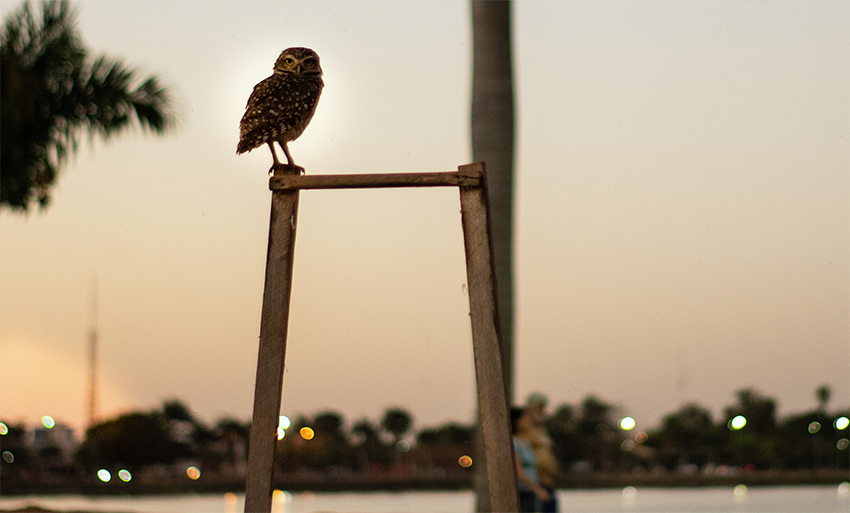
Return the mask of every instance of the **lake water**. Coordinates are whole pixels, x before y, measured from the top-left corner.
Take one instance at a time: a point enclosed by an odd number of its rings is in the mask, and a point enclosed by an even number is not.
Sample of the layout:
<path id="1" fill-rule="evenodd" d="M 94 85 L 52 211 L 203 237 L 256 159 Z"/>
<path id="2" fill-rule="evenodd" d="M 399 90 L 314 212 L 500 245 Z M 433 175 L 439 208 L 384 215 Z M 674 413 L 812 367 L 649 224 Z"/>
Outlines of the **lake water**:
<path id="1" fill-rule="evenodd" d="M 736 487 L 660 489 L 656 488 L 627 488 L 619 490 L 563 490 L 558 492 L 561 512 L 580 513 L 632 512 L 637 513 L 834 513 L 847 513 L 850 509 L 850 485 L 846 483 L 838 486 Z M 325 512 L 356 513 L 458 513 L 474 511 L 474 496 L 470 491 L 450 492 L 350 493 L 276 493 L 272 513 L 302 513 Z M 241 513 L 244 505 L 244 495 L 224 494 L 220 495 L 189 495 L 122 497 L 50 496 L 0 497 L 0 511 L 32 505 L 58 510 L 83 510 L 97 512 L 168 513 Z"/>

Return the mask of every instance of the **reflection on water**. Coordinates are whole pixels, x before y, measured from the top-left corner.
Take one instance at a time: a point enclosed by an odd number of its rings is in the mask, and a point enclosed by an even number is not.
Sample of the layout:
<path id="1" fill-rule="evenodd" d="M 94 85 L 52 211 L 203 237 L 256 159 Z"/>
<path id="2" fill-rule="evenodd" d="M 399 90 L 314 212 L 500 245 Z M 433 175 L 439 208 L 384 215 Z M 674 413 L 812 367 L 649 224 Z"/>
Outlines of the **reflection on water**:
<path id="1" fill-rule="evenodd" d="M 224 513 L 237 513 L 239 510 L 239 499 L 236 494 L 229 492 L 224 494 Z"/>
<path id="2" fill-rule="evenodd" d="M 627 487 L 623 489 L 591 490 L 563 490 L 558 492 L 561 511 L 565 513 L 613 513 L 617 512 L 656 513 L 680 513 L 685 511 L 696 513 L 800 513 L 845 513 L 850 510 L 850 483 L 835 486 L 735 487 L 662 489 Z M 342 512 L 347 513 L 367 511 L 378 513 L 453 513 L 474 511 L 474 497 L 471 492 L 325 493 L 275 491 L 272 513 Z M 11 498 L 0 496 L 0 509 L 5 510 L 33 505 L 56 510 L 113 511 L 141 513 L 239 513 L 244 509 L 244 494 L 227 493 L 219 495 L 192 495 L 121 497 L 39 496 Z"/>

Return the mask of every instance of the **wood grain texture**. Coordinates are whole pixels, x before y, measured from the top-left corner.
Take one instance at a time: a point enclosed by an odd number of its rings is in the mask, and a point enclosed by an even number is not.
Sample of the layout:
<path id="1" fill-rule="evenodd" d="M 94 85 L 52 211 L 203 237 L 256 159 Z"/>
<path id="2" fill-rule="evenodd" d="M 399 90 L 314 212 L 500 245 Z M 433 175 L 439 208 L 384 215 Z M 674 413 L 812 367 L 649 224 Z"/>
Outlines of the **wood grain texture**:
<path id="1" fill-rule="evenodd" d="M 273 463 L 276 445 L 276 432 L 279 421 L 291 292 L 291 286 L 299 195 L 299 190 L 273 192 L 272 197 L 270 227 L 264 288 L 252 424 L 250 433 L 245 506 L 245 513 L 267 513 L 271 511 L 272 495 Z M 295 166 L 280 165 L 273 167 L 275 176 L 282 176 L 286 173 L 299 172 Z"/>
<path id="2" fill-rule="evenodd" d="M 478 399 L 479 419 L 484 440 L 487 477 L 491 511 L 500 512 L 519 511 L 516 475 L 511 431 L 509 406 L 502 357 L 493 253 L 485 170 L 482 162 L 458 168 L 461 174 L 482 176 L 482 187 L 460 187 L 460 192 L 472 330 Z"/>
<path id="3" fill-rule="evenodd" d="M 459 172 L 434 172 L 430 173 L 361 174 L 343 175 L 276 175 L 270 178 L 270 190 L 323 189 L 364 188 L 410 187 L 478 186 L 482 183 L 479 175 L 465 175 Z"/>

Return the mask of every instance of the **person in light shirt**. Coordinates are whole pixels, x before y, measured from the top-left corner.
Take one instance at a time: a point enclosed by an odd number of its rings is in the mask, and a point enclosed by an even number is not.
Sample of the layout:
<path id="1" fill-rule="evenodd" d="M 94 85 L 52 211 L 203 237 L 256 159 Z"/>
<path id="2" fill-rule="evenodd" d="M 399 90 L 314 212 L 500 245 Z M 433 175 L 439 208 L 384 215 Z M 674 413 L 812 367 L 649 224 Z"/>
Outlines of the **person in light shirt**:
<path id="1" fill-rule="evenodd" d="M 513 438 L 513 444 L 516 457 L 516 468 L 521 512 L 541 512 L 542 504 L 551 500 L 548 492 L 541 486 L 538 478 L 536 458 L 529 437 L 533 435 L 534 423 L 532 416 L 525 410 L 521 408 L 511 408 L 511 419 Z"/>
<path id="2" fill-rule="evenodd" d="M 558 465 L 552 449 L 553 443 L 544 425 L 545 417 L 545 410 L 548 400 L 543 394 L 535 393 L 529 395 L 526 401 L 526 409 L 534 424 L 529 437 L 537 462 L 537 469 L 539 484 L 548 492 L 549 500 L 542 503 L 542 513 L 558 512 L 558 508 L 554 486 L 554 480 L 558 470 Z"/>

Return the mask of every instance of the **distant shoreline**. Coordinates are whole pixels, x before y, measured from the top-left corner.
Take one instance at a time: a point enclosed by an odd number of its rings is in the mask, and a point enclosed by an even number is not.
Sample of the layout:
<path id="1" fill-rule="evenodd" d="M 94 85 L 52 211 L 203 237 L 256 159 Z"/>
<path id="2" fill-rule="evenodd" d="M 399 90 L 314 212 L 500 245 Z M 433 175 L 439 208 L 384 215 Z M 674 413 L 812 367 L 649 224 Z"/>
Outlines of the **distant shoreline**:
<path id="1" fill-rule="evenodd" d="M 838 469 L 816 470 L 771 470 L 744 472 L 737 475 L 711 476 L 665 473 L 661 474 L 647 473 L 616 474 L 612 473 L 563 474 L 558 480 L 557 489 L 591 489 L 622 488 L 628 486 L 661 488 L 734 486 L 740 484 L 752 486 L 829 485 L 850 481 L 850 471 Z M 275 479 L 274 488 L 295 492 L 307 491 L 318 492 L 360 492 L 446 490 L 469 490 L 472 484 L 471 475 L 460 478 L 432 479 L 386 476 L 380 478 L 360 476 L 317 476 L 305 477 L 285 476 Z M 1 486 L 0 493 L 5 497 L 32 495 L 62 495 L 67 494 L 90 495 L 162 495 L 192 493 L 240 493 L 244 491 L 244 482 L 226 481 L 200 481 L 157 484 L 113 483 L 54 484 Z"/>
<path id="2" fill-rule="evenodd" d="M 0 513 L 127 513 L 125 512 L 90 512 L 86 510 L 56 510 L 46 509 L 41 507 L 35 506 L 28 506 L 24 508 L 12 509 L 0 509 Z"/>

